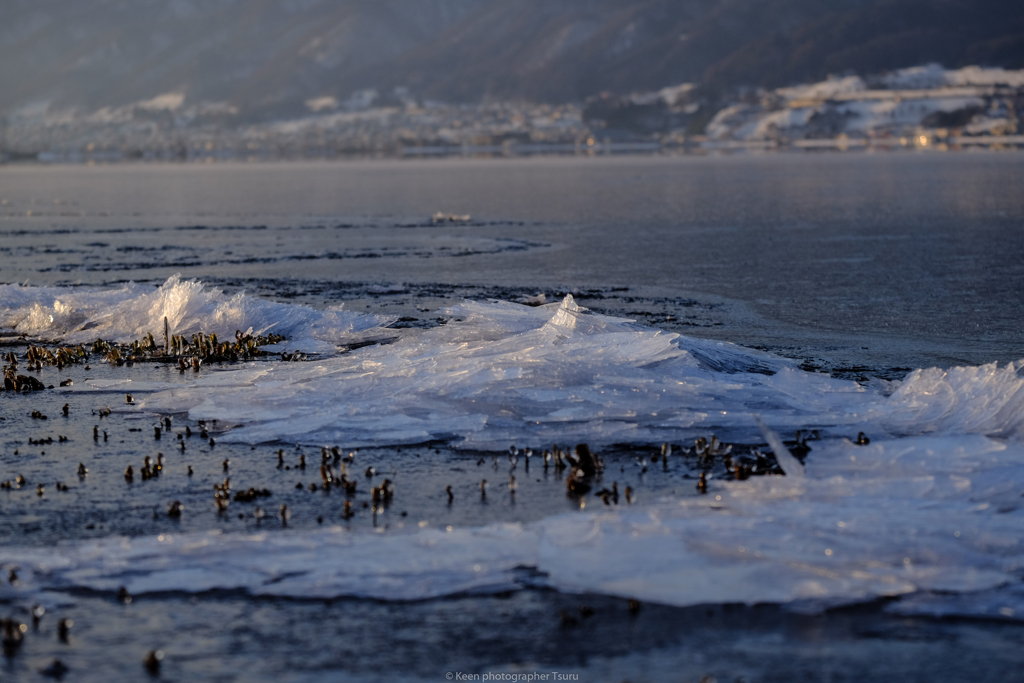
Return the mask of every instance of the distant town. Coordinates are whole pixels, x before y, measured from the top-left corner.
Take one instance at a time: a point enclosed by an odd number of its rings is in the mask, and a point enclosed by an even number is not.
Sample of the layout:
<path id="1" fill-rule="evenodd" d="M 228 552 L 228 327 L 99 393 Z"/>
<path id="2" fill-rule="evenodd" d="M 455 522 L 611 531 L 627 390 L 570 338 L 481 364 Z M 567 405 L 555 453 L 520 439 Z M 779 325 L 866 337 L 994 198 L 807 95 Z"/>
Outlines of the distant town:
<path id="1" fill-rule="evenodd" d="M 930 64 L 867 77 L 850 75 L 782 89 L 737 91 L 728 102 L 710 97 L 698 85 L 682 84 L 657 91 L 624 95 L 605 93 L 582 102 L 557 105 L 516 102 L 453 104 L 420 99 L 404 87 L 383 94 L 371 89 L 356 92 L 343 101 L 327 96 L 307 100 L 305 117 L 267 122 L 241 122 L 238 110 L 227 102 L 189 102 L 182 93 L 166 93 L 124 106 L 90 111 L 54 108 L 45 103 L 23 107 L 0 119 L 0 163 L 94 163 L 135 161 L 167 161 L 212 162 L 345 157 L 507 156 L 541 154 L 600 154 L 630 152 L 720 153 L 733 151 L 911 149 L 1024 148 L 1024 71 L 971 67 L 952 70 Z"/>

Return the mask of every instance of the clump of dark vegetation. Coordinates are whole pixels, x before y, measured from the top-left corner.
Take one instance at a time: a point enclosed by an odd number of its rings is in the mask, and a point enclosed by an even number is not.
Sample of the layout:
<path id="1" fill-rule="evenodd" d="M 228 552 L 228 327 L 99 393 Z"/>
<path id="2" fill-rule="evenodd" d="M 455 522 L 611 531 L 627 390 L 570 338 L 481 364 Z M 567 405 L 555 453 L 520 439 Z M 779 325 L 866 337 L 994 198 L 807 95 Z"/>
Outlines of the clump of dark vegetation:
<path id="1" fill-rule="evenodd" d="M 265 353 L 259 347 L 278 343 L 285 340 L 284 336 L 275 334 L 263 335 L 249 335 L 236 330 L 234 341 L 221 342 L 216 334 L 195 333 L 191 337 L 165 334 L 164 345 L 159 347 L 150 332 L 145 338 L 125 344 L 113 344 L 98 338 L 92 345 L 92 353 L 102 354 L 105 361 L 118 366 L 140 362 L 158 362 L 177 363 L 182 366 L 199 362 L 234 362 L 253 359 Z"/>
<path id="2" fill-rule="evenodd" d="M 261 335 L 244 334 L 236 330 L 234 341 L 220 342 L 216 334 L 195 333 L 189 338 L 182 335 L 166 335 L 166 323 L 163 347 L 158 345 L 151 333 L 142 339 L 119 345 L 99 338 L 88 349 L 85 345 L 48 347 L 29 345 L 23 355 L 28 370 L 40 371 L 44 365 L 60 369 L 66 366 L 88 362 L 92 354 L 102 355 L 103 360 L 115 366 L 132 365 L 137 362 L 154 362 L 177 363 L 182 372 L 190 365 L 197 371 L 201 363 L 222 362 L 236 362 L 240 360 L 251 360 L 267 354 L 260 347 L 285 341 L 285 337 L 277 334 Z M 3 379 L 0 390 L 22 392 L 43 390 L 47 387 L 37 378 L 17 373 L 19 364 L 17 355 L 12 351 L 4 356 Z M 288 357 L 288 360 L 303 360 L 305 355 L 301 358 Z"/>
<path id="3" fill-rule="evenodd" d="M 243 491 L 237 491 L 234 496 L 234 501 L 239 502 L 252 502 L 260 498 L 269 497 L 273 494 L 266 488 L 258 489 L 253 487 Z"/>
<path id="4" fill-rule="evenodd" d="M 8 363 L 3 366 L 3 380 L 0 390 L 7 391 L 23 392 L 43 390 L 47 387 L 39 380 L 27 375 L 17 374 L 18 360 L 13 351 L 2 358 Z M 59 348 L 56 354 L 37 347 L 30 346 L 24 356 L 29 370 L 40 370 L 43 363 L 56 365 L 64 359 L 73 357 L 70 350 L 66 348 Z"/>

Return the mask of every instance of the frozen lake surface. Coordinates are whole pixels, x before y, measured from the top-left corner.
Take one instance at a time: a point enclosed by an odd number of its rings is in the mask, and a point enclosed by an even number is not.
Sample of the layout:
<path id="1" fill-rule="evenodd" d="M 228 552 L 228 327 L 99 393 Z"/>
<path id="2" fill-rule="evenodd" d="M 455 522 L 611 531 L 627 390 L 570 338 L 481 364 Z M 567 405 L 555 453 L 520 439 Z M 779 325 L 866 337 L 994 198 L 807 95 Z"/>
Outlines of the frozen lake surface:
<path id="1" fill-rule="evenodd" d="M 148 649 L 165 649 L 164 673 L 175 678 L 313 680 L 319 676 L 434 679 L 448 671 L 572 670 L 588 680 L 663 680 L 667 675 L 755 680 L 877 677 L 946 680 L 1011 673 L 1024 635 L 1024 382 L 1020 370 L 1024 202 L 1018 190 L 1024 159 L 1018 155 L 563 159 L 258 165 L 0 168 L 0 326 L 20 368 L 53 388 L 34 394 L 1 393 L 0 512 L 0 565 L 16 579 L 0 584 L 7 615 L 29 624 L 33 604 L 48 611 L 3 666 L 26 678 L 58 656 L 82 679 L 138 674 Z M 162 349 L 165 318 L 170 335 L 280 334 L 286 338 L 255 360 L 179 367 L 146 361 L 117 366 L 96 353 L 80 363 L 27 371 L 26 344 L 130 343 L 152 334 Z M 545 453 L 587 442 L 599 458 L 597 474 L 561 467 Z M 227 477 L 232 495 L 251 487 L 269 494 L 216 509 L 213 489 Z M 167 457 L 162 475 L 142 480 L 143 457 Z M 77 623 L 68 643 L 54 637 L 57 618 Z M 322 484 L 341 474 L 358 485 L 348 492 Z M 453 638 L 462 643 L 441 653 L 422 644 Z M 708 627 L 718 629 L 730 647 L 701 640 Z M 728 445 L 694 443 L 715 435 Z"/>

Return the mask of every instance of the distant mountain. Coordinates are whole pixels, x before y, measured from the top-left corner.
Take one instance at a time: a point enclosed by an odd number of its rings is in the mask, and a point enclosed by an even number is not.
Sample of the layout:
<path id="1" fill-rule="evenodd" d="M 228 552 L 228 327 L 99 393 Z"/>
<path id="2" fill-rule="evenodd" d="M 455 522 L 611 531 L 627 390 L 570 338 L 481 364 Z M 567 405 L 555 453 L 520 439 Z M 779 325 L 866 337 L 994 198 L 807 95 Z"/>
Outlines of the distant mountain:
<path id="1" fill-rule="evenodd" d="M 654 90 L 682 82 L 697 82 L 710 94 L 744 86 L 777 87 L 848 72 L 871 73 L 934 61 L 951 68 L 973 64 L 1024 68 L 1024 4 L 1003 0 L 170 0 L 4 0 L 0 23 L 0 114 L 38 103 L 92 110 L 144 101 L 166 94 L 183 95 L 185 103 L 220 102 L 247 120 L 295 116 L 314 109 L 340 107 L 356 92 L 373 88 L 379 101 L 410 96 L 457 102 L 492 98 L 555 102 L 579 101 L 604 91 L 624 93 Z"/>
<path id="2" fill-rule="evenodd" d="M 229 102 L 245 111 L 276 116 L 304 110 L 303 102 L 312 97 L 351 89 L 365 69 L 389 62 L 430 41 L 487 2 L 477 0 L 4 0 L 0 13 L 0 111 L 38 102 L 50 102 L 57 107 L 75 105 L 91 109 L 124 105 L 168 93 L 184 93 L 187 102 Z"/>

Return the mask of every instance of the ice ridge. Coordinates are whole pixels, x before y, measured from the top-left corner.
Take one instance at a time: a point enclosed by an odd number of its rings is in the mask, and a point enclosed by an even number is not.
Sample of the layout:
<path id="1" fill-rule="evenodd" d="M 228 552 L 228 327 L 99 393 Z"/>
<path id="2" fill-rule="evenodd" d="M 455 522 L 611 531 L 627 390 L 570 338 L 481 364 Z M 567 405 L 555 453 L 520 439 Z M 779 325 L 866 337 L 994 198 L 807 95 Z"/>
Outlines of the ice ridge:
<path id="1" fill-rule="evenodd" d="M 755 413 L 777 432 L 814 428 L 841 435 L 866 430 L 875 435 L 950 434 L 974 433 L 1018 439 L 1024 434 L 1024 382 L 1014 366 L 916 370 L 888 396 L 858 383 L 801 371 L 792 362 L 727 344 L 692 339 L 620 319 L 587 313 L 568 296 L 562 303 L 536 308 L 503 302 L 465 302 L 446 310 L 450 323 L 436 329 L 410 331 L 395 343 L 313 363 L 283 367 L 253 366 L 201 379 L 189 386 L 146 396 L 139 409 L 160 412 L 187 412 L 195 419 L 217 419 L 239 426 L 224 438 L 250 443 L 275 441 L 377 445 L 445 440 L 464 447 L 503 449 L 510 443 L 646 443 L 690 438 L 713 431 L 726 438 L 747 439 L 756 437 Z"/>

